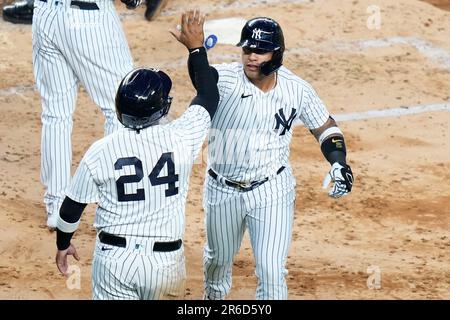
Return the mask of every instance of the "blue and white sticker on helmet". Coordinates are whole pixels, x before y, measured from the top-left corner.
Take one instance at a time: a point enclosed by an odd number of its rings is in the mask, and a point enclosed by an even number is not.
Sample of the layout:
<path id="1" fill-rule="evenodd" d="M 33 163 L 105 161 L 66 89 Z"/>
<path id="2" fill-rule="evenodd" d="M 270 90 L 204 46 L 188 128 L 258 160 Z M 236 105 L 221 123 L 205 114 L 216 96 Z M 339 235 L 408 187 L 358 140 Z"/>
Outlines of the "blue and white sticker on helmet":
<path id="1" fill-rule="evenodd" d="M 212 48 L 217 44 L 218 40 L 217 36 L 213 34 L 211 34 L 205 39 L 205 43 L 204 44 L 206 49 L 208 50 Z"/>

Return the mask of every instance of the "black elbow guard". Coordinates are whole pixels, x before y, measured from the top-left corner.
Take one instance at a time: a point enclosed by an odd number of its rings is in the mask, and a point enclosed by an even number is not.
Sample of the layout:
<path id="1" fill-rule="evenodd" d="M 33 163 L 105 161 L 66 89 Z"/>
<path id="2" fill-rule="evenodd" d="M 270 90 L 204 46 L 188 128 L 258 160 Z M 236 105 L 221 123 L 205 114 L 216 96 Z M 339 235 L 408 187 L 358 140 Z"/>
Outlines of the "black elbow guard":
<path id="1" fill-rule="evenodd" d="M 324 156 L 329 162 L 331 165 L 335 162 L 341 162 L 346 163 L 346 147 L 345 142 L 343 136 L 332 136 L 324 140 L 321 145 L 321 149 Z"/>

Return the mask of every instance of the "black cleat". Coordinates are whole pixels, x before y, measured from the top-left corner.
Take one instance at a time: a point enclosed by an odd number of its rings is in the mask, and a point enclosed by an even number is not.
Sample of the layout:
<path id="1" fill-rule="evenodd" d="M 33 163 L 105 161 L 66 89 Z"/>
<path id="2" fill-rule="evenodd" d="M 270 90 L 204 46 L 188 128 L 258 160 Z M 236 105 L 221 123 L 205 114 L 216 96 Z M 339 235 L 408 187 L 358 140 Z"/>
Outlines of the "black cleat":
<path id="1" fill-rule="evenodd" d="M 146 0 L 146 3 L 147 7 L 145 13 L 145 17 L 148 21 L 152 21 L 153 20 L 158 16 L 160 12 L 167 2 L 167 0 Z"/>
<path id="2" fill-rule="evenodd" d="M 32 24 L 34 6 L 32 4 L 31 6 L 25 1 L 20 1 L 10 5 L 3 7 L 3 19 L 9 22 L 19 24 Z"/>

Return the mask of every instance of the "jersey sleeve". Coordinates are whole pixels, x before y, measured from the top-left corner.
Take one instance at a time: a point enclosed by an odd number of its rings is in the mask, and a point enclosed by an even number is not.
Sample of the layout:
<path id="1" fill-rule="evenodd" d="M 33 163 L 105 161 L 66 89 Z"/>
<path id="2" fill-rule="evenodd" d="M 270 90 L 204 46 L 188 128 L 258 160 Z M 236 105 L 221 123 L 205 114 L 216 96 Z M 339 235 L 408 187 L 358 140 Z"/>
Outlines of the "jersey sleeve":
<path id="1" fill-rule="evenodd" d="M 329 117 L 329 113 L 326 107 L 317 94 L 313 88 L 309 85 L 304 85 L 302 96 L 302 101 L 301 112 L 299 116 L 300 120 L 304 123 L 307 128 L 312 130 L 320 127 L 327 121 Z"/>
<path id="2" fill-rule="evenodd" d="M 98 187 L 96 183 L 93 175 L 87 163 L 87 157 L 90 153 L 88 151 L 85 156 L 80 163 L 72 180 L 69 191 L 67 192 L 67 196 L 73 200 L 80 203 L 94 203 L 99 201 Z"/>
<path id="3" fill-rule="evenodd" d="M 237 71 L 237 64 L 217 64 L 212 66 L 217 70 L 219 76 L 217 85 L 219 90 L 220 100 L 222 100 L 225 96 L 229 95 L 232 90 L 236 85 L 238 72 Z"/>
<path id="4" fill-rule="evenodd" d="M 191 105 L 180 117 L 169 124 L 174 134 L 187 145 L 192 155 L 192 160 L 195 159 L 199 152 L 211 125 L 211 118 L 207 110 L 203 107 L 199 105 Z"/>

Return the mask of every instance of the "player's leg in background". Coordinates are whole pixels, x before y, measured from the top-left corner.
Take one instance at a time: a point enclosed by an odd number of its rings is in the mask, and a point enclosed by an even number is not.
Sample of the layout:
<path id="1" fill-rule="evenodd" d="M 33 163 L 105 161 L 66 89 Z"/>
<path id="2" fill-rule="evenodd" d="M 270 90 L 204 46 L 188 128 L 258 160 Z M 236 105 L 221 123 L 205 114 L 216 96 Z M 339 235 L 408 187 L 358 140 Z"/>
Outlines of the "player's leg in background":
<path id="1" fill-rule="evenodd" d="M 115 97 L 118 86 L 123 77 L 133 68 L 133 63 L 130 50 L 118 16 L 112 1 L 98 1 L 99 10 L 84 10 L 74 9 L 68 10 L 67 22 L 69 25 L 62 34 L 63 50 L 69 62 L 73 67 L 78 77 L 92 99 L 101 109 L 105 117 L 104 133 L 107 135 L 117 130 L 120 125 L 115 114 Z"/>
<path id="2" fill-rule="evenodd" d="M 36 84 L 41 96 L 42 106 L 41 119 L 42 123 L 41 142 L 41 180 L 45 188 L 44 200 L 48 216 L 47 224 L 49 228 L 55 228 L 59 210 L 65 195 L 66 189 L 70 183 L 72 152 L 71 144 L 72 122 L 72 114 L 75 108 L 75 103 L 77 92 L 77 81 L 73 71 L 67 64 L 65 59 L 54 45 L 52 37 L 57 27 L 56 10 L 50 11 L 45 7 L 46 3 L 37 1 L 32 25 L 33 43 L 33 67 Z"/>
<path id="3" fill-rule="evenodd" d="M 145 1 L 147 7 L 144 15 L 147 20 L 151 21 L 157 18 L 159 14 L 164 7 L 168 1 L 166 0 L 147 0 Z"/>
<path id="4" fill-rule="evenodd" d="M 139 300 L 140 298 L 136 287 L 137 271 L 139 267 L 142 267 L 139 254 L 136 254 L 123 248 L 101 244 L 97 238 L 92 265 L 92 294 L 93 300 Z"/>
<path id="5" fill-rule="evenodd" d="M 245 213 L 239 196 L 231 196 L 223 193 L 217 188 L 213 188 L 206 186 L 204 205 L 206 218 L 207 243 L 205 246 L 203 260 L 205 288 L 204 298 L 212 300 L 220 300 L 224 299 L 231 289 L 232 281 L 232 266 L 233 258 L 239 250 L 246 227 L 245 220 Z M 228 197 L 228 199 L 221 201 L 216 201 L 222 197 Z"/>
<path id="6" fill-rule="evenodd" d="M 256 299 L 271 300 L 287 299 L 288 295 L 287 287 L 285 277 L 287 275 L 286 264 L 287 257 L 292 235 L 293 215 L 295 206 L 294 202 L 295 196 L 295 191 L 291 191 L 265 207 L 253 209 L 247 218 L 247 223 L 254 254 L 256 266 L 256 275 L 258 279 L 258 283 L 256 293 Z"/>

